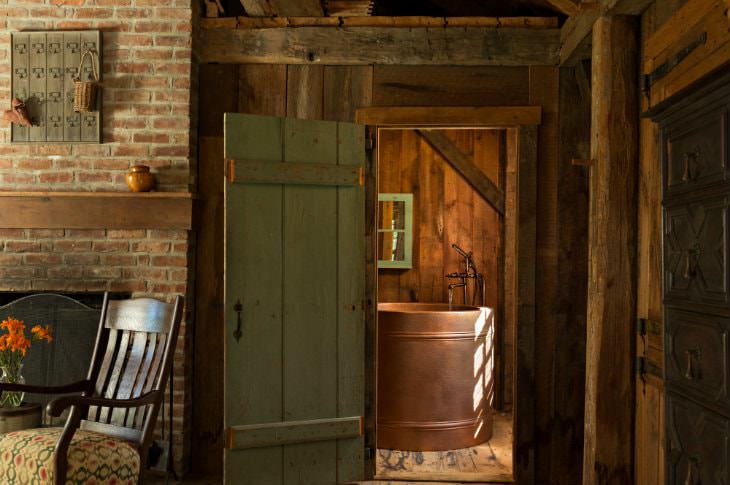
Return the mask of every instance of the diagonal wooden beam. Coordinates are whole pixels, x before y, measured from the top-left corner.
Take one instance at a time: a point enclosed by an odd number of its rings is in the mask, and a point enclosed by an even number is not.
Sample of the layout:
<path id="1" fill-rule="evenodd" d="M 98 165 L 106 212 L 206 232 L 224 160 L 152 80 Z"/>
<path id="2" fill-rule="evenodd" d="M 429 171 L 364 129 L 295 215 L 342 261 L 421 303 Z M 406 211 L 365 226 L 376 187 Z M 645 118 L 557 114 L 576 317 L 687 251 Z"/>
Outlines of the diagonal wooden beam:
<path id="1" fill-rule="evenodd" d="M 579 5 L 572 0 L 547 0 L 547 3 L 559 10 L 561 12 L 569 16 L 575 16 L 579 11 Z"/>
<path id="2" fill-rule="evenodd" d="M 324 14 L 320 0 L 239 0 L 249 17 L 280 16 L 323 16 Z"/>
<path id="3" fill-rule="evenodd" d="M 600 9 L 598 4 L 594 3 L 582 4 L 580 12 L 566 21 L 561 30 L 561 38 L 560 61 L 560 66 L 570 66 L 581 60 L 582 54 L 586 50 L 581 48 L 590 42 L 590 36 L 594 24 L 600 15 Z"/>
<path id="4" fill-rule="evenodd" d="M 501 216 L 504 216 L 505 204 L 505 196 L 503 190 L 496 186 L 473 162 L 469 157 L 465 154 L 445 135 L 437 131 L 423 130 L 416 130 L 417 133 L 427 141 L 429 145 L 441 155 Z"/>
<path id="5" fill-rule="evenodd" d="M 600 0 L 590 3 L 581 3 L 579 12 L 567 20 L 561 30 L 560 66 L 573 65 L 580 59 L 581 53 L 585 51 L 585 41 L 591 33 L 595 22 L 600 16 L 625 15 L 639 15 L 645 11 L 654 0 Z"/>

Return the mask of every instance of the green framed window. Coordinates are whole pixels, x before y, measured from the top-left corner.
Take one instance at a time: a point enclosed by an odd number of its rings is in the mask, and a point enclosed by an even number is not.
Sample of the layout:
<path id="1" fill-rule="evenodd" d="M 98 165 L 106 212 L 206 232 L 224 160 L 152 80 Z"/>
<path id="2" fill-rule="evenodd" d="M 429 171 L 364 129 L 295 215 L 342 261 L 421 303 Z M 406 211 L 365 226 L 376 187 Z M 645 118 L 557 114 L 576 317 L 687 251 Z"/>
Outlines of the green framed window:
<path id="1" fill-rule="evenodd" d="M 378 198 L 378 236 L 377 240 L 378 262 L 378 268 L 412 268 L 413 214 L 413 193 L 379 193 Z"/>

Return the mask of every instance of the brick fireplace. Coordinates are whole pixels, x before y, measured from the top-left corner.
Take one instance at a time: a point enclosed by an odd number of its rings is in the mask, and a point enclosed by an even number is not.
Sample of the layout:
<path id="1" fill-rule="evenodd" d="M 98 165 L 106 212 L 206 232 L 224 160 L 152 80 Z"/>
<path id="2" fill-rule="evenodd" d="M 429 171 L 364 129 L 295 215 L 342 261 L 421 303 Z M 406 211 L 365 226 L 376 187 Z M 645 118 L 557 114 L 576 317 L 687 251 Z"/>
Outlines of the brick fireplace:
<path id="1" fill-rule="evenodd" d="M 0 128 L 0 192 L 11 192 L 18 197 L 0 199 L 0 291 L 24 292 L 55 291 L 66 293 L 109 291 L 168 299 L 174 294 L 186 295 L 186 318 L 176 350 L 174 396 L 176 429 L 174 451 L 177 470 L 188 468 L 191 404 L 191 341 L 188 337 L 193 307 L 192 277 L 194 236 L 189 227 L 157 227 L 154 217 L 148 225 L 138 221 L 145 219 L 145 199 L 76 200 L 71 206 L 62 201 L 59 211 L 74 212 L 67 227 L 54 217 L 45 227 L 28 212 L 28 223 L 3 224 L 3 210 L 8 211 L 8 201 L 13 200 L 12 213 L 24 220 L 26 203 L 58 202 L 45 192 L 128 192 L 123 178 L 130 167 L 141 162 L 150 166 L 157 175 L 159 192 L 186 193 L 194 189 L 195 160 L 191 118 L 192 40 L 192 0 L 18 0 L 0 6 L 0 100 L 10 101 L 10 30 L 100 29 L 103 37 L 103 144 L 10 144 L 10 128 Z M 85 208 L 97 207 L 101 202 L 117 209 L 109 212 L 107 225 L 97 219 L 84 224 Z M 127 210 L 135 211 L 135 223 L 120 223 Z"/>

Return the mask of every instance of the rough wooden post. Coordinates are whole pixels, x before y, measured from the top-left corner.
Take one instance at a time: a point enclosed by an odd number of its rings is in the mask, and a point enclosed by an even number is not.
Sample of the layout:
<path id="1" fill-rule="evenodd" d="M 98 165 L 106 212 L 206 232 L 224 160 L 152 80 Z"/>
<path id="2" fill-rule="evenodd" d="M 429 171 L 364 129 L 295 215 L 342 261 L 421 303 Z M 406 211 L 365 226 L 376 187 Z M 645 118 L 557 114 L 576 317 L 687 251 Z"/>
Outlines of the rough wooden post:
<path id="1" fill-rule="evenodd" d="M 633 442 L 634 390 L 633 366 L 634 346 L 636 230 L 638 146 L 638 23 L 636 18 L 627 16 L 599 17 L 593 29 L 592 98 L 592 135 L 590 187 L 589 272 L 587 312 L 587 342 L 585 428 L 583 485 L 633 484 Z"/>

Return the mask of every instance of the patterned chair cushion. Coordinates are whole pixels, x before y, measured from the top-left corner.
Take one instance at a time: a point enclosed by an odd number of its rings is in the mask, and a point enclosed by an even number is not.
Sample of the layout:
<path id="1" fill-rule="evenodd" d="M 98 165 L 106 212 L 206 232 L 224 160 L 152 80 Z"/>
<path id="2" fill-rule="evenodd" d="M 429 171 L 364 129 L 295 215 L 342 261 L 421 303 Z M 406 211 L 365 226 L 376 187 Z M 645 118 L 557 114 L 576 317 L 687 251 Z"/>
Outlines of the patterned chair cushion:
<path id="1" fill-rule="evenodd" d="M 69 447 L 68 460 L 68 471 L 66 485 L 136 485 L 140 467 L 140 458 L 135 448 L 127 442 L 89 431 L 77 430 Z M 4 485 L 53 485 L 53 469 L 54 449 L 63 428 L 43 428 L 12 432 L 0 436 L 0 482 Z"/>

